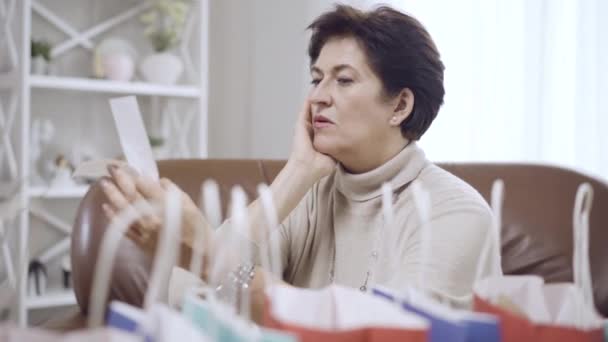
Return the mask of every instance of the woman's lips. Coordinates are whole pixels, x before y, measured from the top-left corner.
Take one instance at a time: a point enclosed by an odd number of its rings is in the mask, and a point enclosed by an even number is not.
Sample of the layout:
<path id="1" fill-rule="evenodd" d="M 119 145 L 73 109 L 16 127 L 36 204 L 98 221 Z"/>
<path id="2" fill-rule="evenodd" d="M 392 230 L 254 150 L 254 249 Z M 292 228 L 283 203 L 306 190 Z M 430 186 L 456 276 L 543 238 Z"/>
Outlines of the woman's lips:
<path id="1" fill-rule="evenodd" d="M 332 121 L 325 117 L 321 115 L 317 115 L 319 116 L 315 116 L 313 122 L 313 127 L 316 129 L 320 129 L 328 127 L 334 125 L 334 124 Z"/>
<path id="2" fill-rule="evenodd" d="M 316 129 L 320 129 L 328 127 L 333 125 L 333 123 L 326 121 L 316 121 L 313 123 L 313 127 Z"/>

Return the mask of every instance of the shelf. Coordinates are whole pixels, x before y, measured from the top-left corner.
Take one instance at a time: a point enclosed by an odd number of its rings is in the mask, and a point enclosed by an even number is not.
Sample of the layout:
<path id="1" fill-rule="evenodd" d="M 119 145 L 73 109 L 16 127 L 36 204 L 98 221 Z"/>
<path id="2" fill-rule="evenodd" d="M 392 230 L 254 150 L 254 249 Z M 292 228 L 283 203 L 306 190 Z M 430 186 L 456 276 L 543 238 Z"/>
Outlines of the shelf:
<path id="1" fill-rule="evenodd" d="M 83 133 L 77 130 L 90 126 L 89 122 L 73 122 L 72 113 L 90 114 L 85 107 L 102 103 L 101 110 L 110 114 L 107 98 L 117 96 L 149 97 L 146 110 L 154 114 L 151 120 L 166 116 L 168 120 L 161 120 L 159 129 L 185 141 L 188 148 L 202 155 L 207 155 L 208 113 L 209 33 L 208 31 L 210 0 L 193 1 L 187 17 L 182 37 L 176 51 L 183 60 L 184 74 L 194 76 L 176 85 L 151 84 L 141 79 L 125 82 L 94 78 L 85 73 L 44 75 L 31 73 L 31 58 L 19 58 L 28 55 L 30 38 L 44 33 L 47 28 L 65 35 L 66 39 L 56 46 L 54 65 L 75 69 L 90 70 L 91 55 L 72 56 L 73 52 L 113 37 L 117 31 L 125 34 L 123 38 L 134 37 L 142 30 L 137 23 L 139 16 L 150 8 L 146 1 L 115 1 L 102 8 L 90 1 L 79 7 L 84 12 L 94 11 L 93 15 L 78 21 L 78 25 L 71 25 L 71 8 L 63 2 L 47 7 L 53 1 L 16 1 L 19 10 L 14 12 L 13 39 L 15 43 L 18 66 L 7 72 L 0 70 L 0 91 L 7 98 L 4 115 L 8 118 L 11 101 L 15 101 L 14 124 L 4 127 L 5 133 L 16 138 L 13 146 L 20 161 L 29 161 L 33 152 L 23 128 L 29 131 L 31 122 L 37 119 L 51 120 L 55 127 L 63 127 L 66 135 L 61 141 L 79 141 Z M 20 213 L 15 245 L 15 270 L 17 274 L 28 275 L 30 244 L 42 238 L 33 227 L 53 229 L 53 236 L 63 232 L 61 239 L 36 253 L 36 258 L 48 260 L 47 290 L 41 297 L 29 292 L 29 278 L 17 282 L 17 287 L 9 293 L 0 286 L 0 297 L 12 296 L 16 305 L 10 311 L 20 326 L 28 326 L 30 314 L 54 315 L 58 308 L 78 304 L 73 289 L 63 289 L 63 272 L 57 269 L 54 257 L 65 252 L 74 219 L 74 207 L 87 193 L 91 185 L 64 183 L 52 186 L 34 176 L 34 165 L 19 163 L 15 184 L 0 184 L 0 195 L 5 197 L 4 202 L 15 203 Z M 104 129 L 94 136 L 85 136 L 86 144 L 94 148 L 99 145 L 104 154 L 110 152 L 102 148 L 104 133 L 113 134 L 114 127 L 110 124 L 92 129 Z M 130 42 L 137 51 L 147 43 L 140 40 Z M 0 56 L 0 64 L 12 64 L 4 61 Z M 192 40 L 199 43 L 191 46 Z M 185 112 L 179 116 L 172 115 Z"/>
<path id="2" fill-rule="evenodd" d="M 158 96 L 196 98 L 200 97 L 201 93 L 200 89 L 196 86 L 172 85 L 165 85 L 142 82 L 125 82 L 97 79 L 66 77 L 31 75 L 30 80 L 31 88 L 69 90 L 87 92 L 92 92 L 116 94 Z"/>
<path id="3" fill-rule="evenodd" d="M 0 199 L 9 199 L 19 194 L 20 183 L 14 181 L 10 182 L 0 181 Z"/>
<path id="4" fill-rule="evenodd" d="M 66 289 L 64 290 L 52 290 L 45 294 L 39 296 L 37 295 L 31 295 L 27 297 L 26 302 L 26 307 L 29 309 L 36 309 L 53 307 L 66 306 L 76 305 L 77 304 L 75 295 L 72 289 Z"/>
<path id="5" fill-rule="evenodd" d="M 13 88 L 15 85 L 17 81 L 16 77 L 16 73 L 13 71 L 9 72 L 6 72 L 0 73 L 0 89 L 9 88 Z"/>
<path id="6" fill-rule="evenodd" d="M 30 187 L 28 192 L 30 197 L 43 198 L 77 198 L 84 197 L 89 188 L 89 185 L 79 185 L 74 187 L 70 187 L 54 188 L 46 186 L 34 186 Z"/>

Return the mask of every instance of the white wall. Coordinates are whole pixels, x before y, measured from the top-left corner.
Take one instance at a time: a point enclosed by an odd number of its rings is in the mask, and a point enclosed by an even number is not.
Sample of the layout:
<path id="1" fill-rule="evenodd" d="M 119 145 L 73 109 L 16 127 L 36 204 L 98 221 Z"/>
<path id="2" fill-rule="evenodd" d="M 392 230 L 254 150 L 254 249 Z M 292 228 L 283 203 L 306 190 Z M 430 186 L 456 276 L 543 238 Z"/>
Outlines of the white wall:
<path id="1" fill-rule="evenodd" d="M 252 1 L 226 0 L 224 1 L 211 1 L 210 5 L 211 19 L 210 25 L 209 106 L 209 157 L 224 158 L 236 158 L 248 156 L 250 136 L 249 132 L 250 116 L 250 74 L 251 60 L 249 43 L 251 39 L 251 20 Z"/>
<path id="2" fill-rule="evenodd" d="M 446 65 L 446 99 L 437 119 L 421 142 L 430 159 L 445 161 L 518 161 L 547 163 L 570 167 L 604 177 L 608 174 L 608 140 L 601 132 L 607 121 L 605 98 L 598 95 L 606 86 L 605 78 L 598 77 L 606 71 L 606 50 L 598 40 L 607 29 L 601 15 L 608 12 L 605 1 L 589 0 L 581 2 L 557 1 L 547 6 L 521 1 L 510 2 L 470 0 L 457 4 L 447 0 L 420 1 L 416 0 L 343 0 L 366 9 L 387 2 L 419 18 L 434 37 Z M 308 34 L 304 30 L 312 19 L 333 5 L 333 1 L 323 0 L 297 1 L 262 0 L 254 1 L 227 0 L 215 2 L 212 30 L 210 137 L 211 156 L 284 158 L 288 157 L 294 120 L 308 83 L 306 50 Z M 546 40 L 542 30 L 555 30 L 560 39 Z M 458 15 L 468 18 L 463 24 L 454 21 Z M 574 111 L 574 102 L 581 108 Z"/>
<path id="3" fill-rule="evenodd" d="M 224 0 L 226 1 L 212 1 L 210 76 L 210 157 L 263 158 L 286 158 L 289 154 L 294 121 L 304 96 L 304 86 L 308 81 L 307 69 L 308 65 L 307 49 L 308 33 L 305 29 L 315 11 L 311 11 L 311 2 L 298 1 L 265 0 L 261 1 Z"/>

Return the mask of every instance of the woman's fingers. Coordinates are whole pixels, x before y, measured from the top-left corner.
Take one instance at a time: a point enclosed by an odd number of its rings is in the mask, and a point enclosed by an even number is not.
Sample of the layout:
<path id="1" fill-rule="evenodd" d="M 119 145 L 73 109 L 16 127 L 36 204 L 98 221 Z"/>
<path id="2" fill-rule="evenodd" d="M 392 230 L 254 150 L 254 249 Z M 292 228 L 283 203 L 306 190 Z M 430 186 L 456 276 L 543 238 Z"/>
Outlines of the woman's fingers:
<path id="1" fill-rule="evenodd" d="M 160 201 L 164 198 L 165 191 L 164 187 L 168 187 L 171 183 L 166 181 L 160 182 L 145 177 L 137 176 L 126 171 L 120 167 L 110 166 L 108 169 L 112 177 L 113 182 L 109 179 L 102 179 L 101 183 L 102 189 L 108 200 L 108 203 L 102 203 L 102 209 L 105 216 L 110 220 L 114 219 L 118 214 L 140 199 L 145 199 L 138 208 L 139 217 L 130 226 L 126 234 L 128 238 L 146 249 L 155 244 L 156 236 L 162 224 L 162 213 L 155 212 L 152 203 Z"/>
<path id="2" fill-rule="evenodd" d="M 165 191 L 159 182 L 145 176 L 140 176 L 135 179 L 135 185 L 136 189 L 145 199 L 150 200 L 162 200 L 164 197 Z"/>
<path id="3" fill-rule="evenodd" d="M 162 220 L 156 215 L 152 214 L 153 215 L 142 215 L 137 222 L 138 224 L 141 228 L 142 233 L 148 233 L 148 234 L 156 232 L 162 224 Z"/>
<path id="4" fill-rule="evenodd" d="M 138 232 L 132 229 L 128 230 L 125 236 L 134 242 L 139 245 L 143 244 L 142 236 L 141 233 Z"/>
<path id="5" fill-rule="evenodd" d="M 170 186 L 174 185 L 174 183 L 170 180 L 167 178 L 162 178 L 160 179 L 160 183 L 161 187 L 165 190 L 168 190 Z"/>
<path id="6" fill-rule="evenodd" d="M 177 185 L 167 178 L 161 178 L 160 181 L 160 185 L 162 189 L 163 189 L 165 194 L 173 187 L 177 188 L 181 195 L 182 203 L 183 206 L 190 204 L 191 200 L 189 196 L 178 187 Z"/>
<path id="7" fill-rule="evenodd" d="M 116 215 L 116 213 L 112 207 L 108 204 L 107 203 L 103 203 L 102 205 L 102 209 L 106 218 L 110 221 L 113 220 Z"/>
<path id="8" fill-rule="evenodd" d="M 156 248 L 157 236 L 157 231 L 149 231 L 140 228 L 143 227 L 139 224 L 134 225 L 127 231 L 126 236 L 135 243 L 146 252 L 153 254 Z"/>
<path id="9" fill-rule="evenodd" d="M 109 165 L 108 170 L 113 179 L 115 184 L 129 202 L 134 202 L 137 198 L 137 190 L 135 184 L 135 180 L 134 176 L 127 172 L 122 168 L 115 165 Z"/>
<path id="10" fill-rule="evenodd" d="M 306 99 L 303 104 L 299 114 L 299 121 L 306 126 L 310 126 L 312 121 L 311 112 L 311 107 L 310 100 Z"/>
<path id="11" fill-rule="evenodd" d="M 139 231 L 135 229 L 130 229 L 125 234 L 127 238 L 134 242 L 138 245 L 142 247 L 149 245 L 151 242 L 150 236 L 146 234 Z"/>
<path id="12" fill-rule="evenodd" d="M 101 179 L 101 187 L 109 202 L 109 204 L 115 212 L 119 212 L 127 208 L 131 204 L 114 183 L 107 179 Z"/>

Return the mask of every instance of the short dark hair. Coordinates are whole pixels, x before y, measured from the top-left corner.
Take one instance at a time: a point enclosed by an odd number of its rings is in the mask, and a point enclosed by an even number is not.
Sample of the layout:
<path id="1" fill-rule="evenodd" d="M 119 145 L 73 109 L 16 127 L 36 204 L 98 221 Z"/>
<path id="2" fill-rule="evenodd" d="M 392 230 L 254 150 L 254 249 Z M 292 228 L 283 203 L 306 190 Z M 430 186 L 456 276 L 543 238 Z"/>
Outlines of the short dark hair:
<path id="1" fill-rule="evenodd" d="M 417 141 L 427 130 L 437 115 L 445 94 L 443 79 L 444 66 L 435 44 L 427 31 L 419 21 L 412 17 L 386 6 L 381 6 L 367 13 L 347 5 L 336 5 L 335 9 L 321 15 L 308 26 L 312 33 L 308 49 L 311 65 L 315 63 L 324 44 L 330 39 L 336 37 L 354 37 L 364 50 L 372 69 L 379 77 L 383 85 L 384 94 L 390 97 L 395 96 L 405 88 L 409 88 L 414 93 L 415 101 L 412 113 L 401 125 L 401 131 L 404 137 Z"/>

